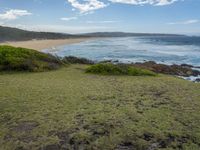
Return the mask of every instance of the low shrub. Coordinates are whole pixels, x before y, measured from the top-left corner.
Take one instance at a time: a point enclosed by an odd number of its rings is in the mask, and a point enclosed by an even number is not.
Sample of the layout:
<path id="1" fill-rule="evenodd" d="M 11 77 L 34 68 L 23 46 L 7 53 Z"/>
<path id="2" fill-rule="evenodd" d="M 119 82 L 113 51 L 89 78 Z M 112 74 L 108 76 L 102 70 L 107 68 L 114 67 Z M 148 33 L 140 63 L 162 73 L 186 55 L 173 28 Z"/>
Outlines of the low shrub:
<path id="1" fill-rule="evenodd" d="M 80 58 L 72 56 L 67 56 L 63 58 L 62 61 L 66 64 L 94 64 L 94 62 L 88 59 L 84 58 Z"/>
<path id="2" fill-rule="evenodd" d="M 122 75 L 139 76 L 156 76 L 156 73 L 155 73 L 151 71 L 139 68 L 133 67 L 128 65 L 122 64 L 117 64 L 117 65 L 109 63 L 99 63 L 101 64 L 97 64 L 93 65 L 86 69 L 86 72 L 89 73 L 99 74 L 106 75 Z"/>
<path id="3" fill-rule="evenodd" d="M 10 46 L 0 46 L 0 71 L 10 71 L 14 70 L 15 71 L 29 71 L 36 72 L 40 71 L 51 70 L 59 68 L 62 64 L 62 63 L 59 59 L 54 56 L 33 50 L 24 48 L 18 48 Z"/>

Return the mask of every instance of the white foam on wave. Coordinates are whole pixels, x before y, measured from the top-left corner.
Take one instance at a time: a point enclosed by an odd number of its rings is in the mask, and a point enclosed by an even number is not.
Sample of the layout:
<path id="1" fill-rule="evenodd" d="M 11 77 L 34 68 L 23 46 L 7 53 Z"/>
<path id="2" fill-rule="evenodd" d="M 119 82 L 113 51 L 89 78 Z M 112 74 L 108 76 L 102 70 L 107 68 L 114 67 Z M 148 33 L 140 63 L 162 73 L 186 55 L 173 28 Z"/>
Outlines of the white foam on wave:
<path id="1" fill-rule="evenodd" d="M 187 80 L 195 82 L 200 83 L 196 81 L 198 80 L 196 79 L 200 79 L 200 75 L 198 76 L 193 76 L 185 77 L 179 76 L 179 77 L 184 79 Z"/>
<path id="2" fill-rule="evenodd" d="M 180 44 L 173 43 L 169 43 L 165 42 L 165 43 L 154 41 L 154 40 L 136 37 L 125 37 L 123 38 L 114 38 L 98 39 L 79 43 L 68 45 L 63 46 L 52 50 L 51 49 L 45 51 L 62 57 L 71 55 L 79 57 L 83 57 L 94 60 L 101 61 L 106 59 L 113 60 L 117 60 L 124 63 L 131 62 L 135 62 L 152 61 L 169 65 L 174 64 L 189 64 L 195 66 L 200 66 L 200 46 L 196 45 L 187 45 L 184 43 Z"/>

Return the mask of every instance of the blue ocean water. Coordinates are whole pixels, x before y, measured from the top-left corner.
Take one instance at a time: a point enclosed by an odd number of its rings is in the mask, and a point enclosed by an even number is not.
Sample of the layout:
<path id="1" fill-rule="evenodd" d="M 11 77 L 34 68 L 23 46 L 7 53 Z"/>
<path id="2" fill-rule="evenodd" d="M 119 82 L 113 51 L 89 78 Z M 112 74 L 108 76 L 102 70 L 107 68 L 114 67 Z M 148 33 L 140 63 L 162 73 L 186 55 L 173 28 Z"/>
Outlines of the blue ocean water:
<path id="1" fill-rule="evenodd" d="M 61 57 L 68 56 L 73 56 L 82 57 L 97 61 L 108 60 L 117 60 L 121 62 L 127 63 L 136 62 L 151 61 L 155 61 L 159 63 L 170 64 L 188 64 L 196 66 L 200 66 L 200 37 L 180 36 L 146 36 L 142 37 L 132 37 L 110 38 L 105 38 L 90 40 L 76 44 L 66 45 L 61 46 L 52 48 L 53 49 L 43 50 L 46 52 L 52 53 Z"/>

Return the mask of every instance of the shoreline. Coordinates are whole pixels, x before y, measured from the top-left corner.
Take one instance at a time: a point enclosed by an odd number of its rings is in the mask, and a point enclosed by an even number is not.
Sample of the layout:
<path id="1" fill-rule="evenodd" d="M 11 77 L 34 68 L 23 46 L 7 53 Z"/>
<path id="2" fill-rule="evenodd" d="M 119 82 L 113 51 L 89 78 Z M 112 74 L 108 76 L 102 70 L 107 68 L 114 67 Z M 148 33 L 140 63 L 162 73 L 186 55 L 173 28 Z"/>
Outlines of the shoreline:
<path id="1" fill-rule="evenodd" d="M 170 65 L 168 64 L 164 64 L 154 61 L 146 61 L 142 62 L 139 62 L 131 63 L 133 66 L 133 63 L 136 67 L 140 67 L 144 69 L 149 69 L 155 72 L 160 73 L 172 75 L 180 77 L 186 80 L 194 81 L 199 82 L 200 76 L 200 70 L 195 68 L 199 68 L 197 65 L 197 67 L 187 64 L 174 64 Z M 47 49 L 52 52 L 54 48 L 59 46 L 73 44 L 83 42 L 85 41 L 99 39 L 99 38 L 90 37 L 88 38 L 79 38 L 59 39 L 52 39 L 36 40 L 22 41 L 18 41 L 4 42 L 0 43 L 0 45 L 7 45 L 17 47 L 27 48 L 36 50 L 42 52 L 46 52 L 43 50 Z M 115 60 L 105 60 L 105 62 L 120 63 L 122 63 L 118 60 L 114 61 Z M 126 64 L 130 64 L 128 63 L 123 63 Z"/>
<path id="2" fill-rule="evenodd" d="M 11 41 L 0 43 L 0 45 L 7 45 L 17 47 L 21 47 L 25 48 L 32 49 L 39 51 L 43 51 L 42 50 L 54 47 L 59 46 L 65 45 L 78 43 L 83 42 L 88 40 L 92 40 L 97 38 L 91 37 L 93 38 L 77 38 L 61 39 L 51 39 L 37 40 L 21 41 Z"/>

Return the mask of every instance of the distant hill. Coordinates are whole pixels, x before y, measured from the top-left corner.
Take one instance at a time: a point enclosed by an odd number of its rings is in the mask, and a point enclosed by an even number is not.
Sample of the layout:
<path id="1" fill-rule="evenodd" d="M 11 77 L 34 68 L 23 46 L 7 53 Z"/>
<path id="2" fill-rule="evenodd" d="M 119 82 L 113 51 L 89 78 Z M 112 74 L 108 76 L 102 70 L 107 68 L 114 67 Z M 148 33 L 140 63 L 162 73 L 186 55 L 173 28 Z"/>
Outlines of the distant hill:
<path id="1" fill-rule="evenodd" d="M 0 26 L 0 39 L 1 43 L 3 41 L 20 41 L 36 39 L 62 39 L 74 37 L 74 35 L 68 34 L 57 33 L 45 32 L 39 32 L 27 31 L 15 28 Z"/>
<path id="2" fill-rule="evenodd" d="M 80 36 L 95 37 L 124 37 L 139 36 L 182 36 L 184 35 L 172 34 L 167 34 L 151 33 L 134 33 L 118 32 L 93 32 L 95 33 L 90 33 L 80 34 Z"/>
<path id="3" fill-rule="evenodd" d="M 180 36 L 182 35 L 170 34 L 158 34 L 140 33 L 134 33 L 116 32 L 97 32 L 93 33 L 75 34 L 58 33 L 48 32 L 40 32 L 28 31 L 16 28 L 7 27 L 3 26 L 0 26 L 0 42 L 9 41 L 21 41 L 37 39 L 65 39 L 69 38 L 88 37 L 121 37 L 140 36 Z"/>

